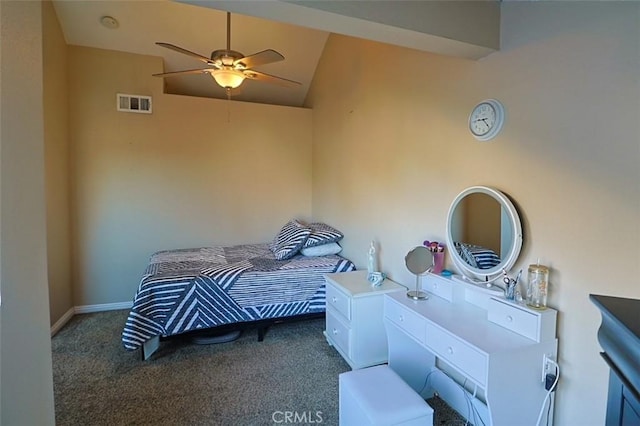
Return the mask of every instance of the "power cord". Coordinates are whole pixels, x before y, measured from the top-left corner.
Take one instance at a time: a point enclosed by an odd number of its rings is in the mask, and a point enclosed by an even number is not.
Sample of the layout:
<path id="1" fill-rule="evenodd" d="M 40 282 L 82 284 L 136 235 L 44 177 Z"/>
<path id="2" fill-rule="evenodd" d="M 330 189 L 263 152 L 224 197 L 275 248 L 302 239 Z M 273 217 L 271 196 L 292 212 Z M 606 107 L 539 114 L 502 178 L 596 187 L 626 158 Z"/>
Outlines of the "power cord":
<path id="1" fill-rule="evenodd" d="M 554 361 L 550 359 L 546 361 L 553 364 L 555 368 L 555 378 L 549 387 L 545 381 L 545 385 L 547 388 L 547 392 L 543 401 L 536 424 L 537 426 L 541 424 L 540 423 L 547 401 L 555 390 L 559 380 L 560 374 L 560 368 L 558 364 Z M 549 400 L 549 411 L 553 401 L 554 400 Z M 549 413 L 547 411 L 547 422 L 548 424 Z"/>
<path id="2" fill-rule="evenodd" d="M 551 398 L 553 399 L 550 399 L 550 403 L 548 404 L 546 416 L 546 423 L 548 426 L 549 422 L 552 405 L 554 408 L 555 404 L 555 398 Z"/>
<path id="3" fill-rule="evenodd" d="M 474 421 L 476 418 L 477 414 L 477 418 L 483 426 L 486 426 L 475 405 L 472 401 L 476 399 L 478 385 L 474 383 L 474 391 L 472 395 L 471 396 L 467 393 L 466 392 L 466 397 L 468 398 L 474 413 Z M 478 425 L 478 422 L 473 424 Z"/>
<path id="4" fill-rule="evenodd" d="M 475 399 L 477 392 L 477 384 L 474 384 L 474 391 L 472 395 L 465 388 L 467 380 L 467 377 L 462 385 L 461 385 L 445 372 L 437 368 L 430 371 L 425 378 L 425 380 L 421 389 L 418 393 L 421 394 L 426 389 L 433 374 L 438 373 L 442 374 L 460 388 L 467 404 L 467 415 L 465 425 L 469 425 L 469 419 L 473 419 L 474 424 L 478 425 L 478 423 L 474 421 L 479 420 L 482 425 L 486 426 L 472 399 Z"/>
<path id="5" fill-rule="evenodd" d="M 474 390 L 472 395 L 465 388 L 467 380 L 466 377 L 462 386 L 442 370 L 435 368 L 430 371 L 426 376 L 422 387 L 418 393 L 421 394 L 428 387 L 431 377 L 435 373 L 440 373 L 449 379 L 460 388 L 466 400 L 468 413 L 465 425 L 469 425 L 469 419 L 473 417 L 473 421 L 479 420 L 482 425 L 486 426 L 473 401 L 475 399 L 477 392 L 477 384 L 474 384 Z M 555 371 L 555 377 L 549 386 L 546 382 L 547 392 L 539 412 L 538 418 L 536 422 L 536 426 L 539 426 L 544 412 L 544 409 L 547 405 L 547 401 L 556 388 L 560 377 L 560 366 L 554 361 L 548 358 L 548 361 L 554 365 Z M 547 418 L 546 422 L 548 425 L 550 410 L 554 401 L 550 399 L 547 411 Z M 479 423 L 473 423 L 477 425 Z"/>

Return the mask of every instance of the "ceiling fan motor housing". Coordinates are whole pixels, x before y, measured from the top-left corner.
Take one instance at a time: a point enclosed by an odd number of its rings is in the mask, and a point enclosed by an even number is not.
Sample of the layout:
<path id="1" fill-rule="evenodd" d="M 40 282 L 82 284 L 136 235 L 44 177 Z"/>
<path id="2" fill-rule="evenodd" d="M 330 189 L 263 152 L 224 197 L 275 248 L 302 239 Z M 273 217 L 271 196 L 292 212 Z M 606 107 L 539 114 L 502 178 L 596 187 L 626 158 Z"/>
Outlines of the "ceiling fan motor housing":
<path id="1" fill-rule="evenodd" d="M 211 60 L 214 65 L 221 66 L 232 66 L 237 69 L 243 69 L 247 67 L 241 62 L 239 62 L 234 66 L 234 62 L 241 59 L 245 57 L 242 53 L 232 50 L 221 49 L 223 50 L 216 50 L 211 53 Z"/>

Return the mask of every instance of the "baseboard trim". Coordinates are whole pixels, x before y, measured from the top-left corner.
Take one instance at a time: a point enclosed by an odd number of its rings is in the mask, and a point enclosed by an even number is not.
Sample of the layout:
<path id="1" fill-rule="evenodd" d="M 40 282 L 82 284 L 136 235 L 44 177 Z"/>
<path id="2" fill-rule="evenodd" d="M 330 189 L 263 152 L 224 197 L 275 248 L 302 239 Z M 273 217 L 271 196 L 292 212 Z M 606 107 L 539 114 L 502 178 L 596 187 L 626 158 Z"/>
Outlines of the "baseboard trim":
<path id="1" fill-rule="evenodd" d="M 100 304 L 76 306 L 69 309 L 51 328 L 50 332 L 52 337 L 65 325 L 68 323 L 75 314 L 81 314 L 99 312 L 116 310 L 127 309 L 131 309 L 133 305 L 133 302 L 120 302 L 118 303 Z"/>
<path id="2" fill-rule="evenodd" d="M 133 302 L 120 302 L 116 303 L 102 304 L 76 306 L 73 311 L 78 314 L 90 313 L 106 311 L 126 309 L 131 309 L 133 305 Z"/>
<path id="3" fill-rule="evenodd" d="M 76 310 L 72 307 L 57 321 L 56 322 L 51 328 L 51 334 L 52 338 L 73 316 L 75 312 L 73 311 Z"/>

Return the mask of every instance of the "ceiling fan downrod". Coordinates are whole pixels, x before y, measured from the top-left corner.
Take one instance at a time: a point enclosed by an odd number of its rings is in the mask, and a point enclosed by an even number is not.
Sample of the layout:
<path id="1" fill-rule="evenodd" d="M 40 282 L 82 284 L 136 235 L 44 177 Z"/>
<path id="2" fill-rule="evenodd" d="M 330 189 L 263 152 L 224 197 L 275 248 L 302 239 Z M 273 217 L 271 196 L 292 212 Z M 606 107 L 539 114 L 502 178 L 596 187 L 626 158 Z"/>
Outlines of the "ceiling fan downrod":
<path id="1" fill-rule="evenodd" d="M 231 47 L 230 37 L 231 39 L 231 13 L 229 12 L 227 12 L 227 44 L 226 48 L 228 52 L 229 51 L 231 50 L 230 45 Z"/>

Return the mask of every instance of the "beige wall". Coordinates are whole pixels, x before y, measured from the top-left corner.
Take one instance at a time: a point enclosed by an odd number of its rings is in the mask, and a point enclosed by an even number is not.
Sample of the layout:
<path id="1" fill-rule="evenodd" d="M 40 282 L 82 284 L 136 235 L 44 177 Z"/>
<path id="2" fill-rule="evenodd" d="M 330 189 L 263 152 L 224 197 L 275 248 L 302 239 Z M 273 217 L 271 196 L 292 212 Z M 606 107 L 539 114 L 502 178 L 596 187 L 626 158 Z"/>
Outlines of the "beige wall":
<path id="1" fill-rule="evenodd" d="M 43 60 L 47 71 L 43 76 L 45 163 L 46 198 L 47 204 L 47 230 L 48 276 L 50 304 L 50 318 L 52 325 L 72 308 L 70 244 L 71 240 L 70 229 L 69 168 L 69 133 L 67 67 L 67 46 L 51 2 L 46 0 L 43 4 Z"/>
<path id="2" fill-rule="evenodd" d="M 155 251 L 174 248 L 270 241 L 286 221 L 293 217 L 309 219 L 311 215 L 311 136 L 312 114 L 309 109 L 274 106 L 162 94 L 162 80 L 150 75 L 163 70 L 161 58 L 72 46 L 69 50 L 69 91 L 72 146 L 72 185 L 74 302 L 77 306 L 131 301 L 149 256 Z M 153 115 L 116 112 L 116 92 L 153 96 Z"/>
<path id="3" fill-rule="evenodd" d="M 0 425 L 54 425 L 54 410 L 47 282 L 47 255 L 44 170 L 43 77 L 43 15 L 41 2 L 0 1 L 0 273 L 0 288 L 2 299 L 0 310 Z"/>
<path id="4" fill-rule="evenodd" d="M 638 298 L 640 190 L 640 104 L 640 4 L 621 3 L 547 2 L 502 2 L 502 51 L 479 61 L 454 59 L 338 36 L 329 39 L 307 102 L 314 109 L 313 192 L 313 215 L 346 231 L 343 254 L 364 266 L 368 242 L 373 238 L 380 242 L 381 269 L 408 286 L 414 282 L 404 266 L 404 254 L 425 239 L 444 241 L 449 203 L 467 186 L 480 185 L 494 186 L 512 197 L 523 218 L 524 247 L 515 269 L 524 268 L 538 258 L 552 268 L 550 305 L 558 309 L 559 358 L 562 376 L 557 393 L 556 425 L 603 425 L 608 375 L 596 338 L 601 316 L 587 298 L 592 293 Z M 477 143 L 467 131 L 467 116 L 476 102 L 493 96 L 504 103 L 507 116 L 503 132 L 491 142 Z"/>

